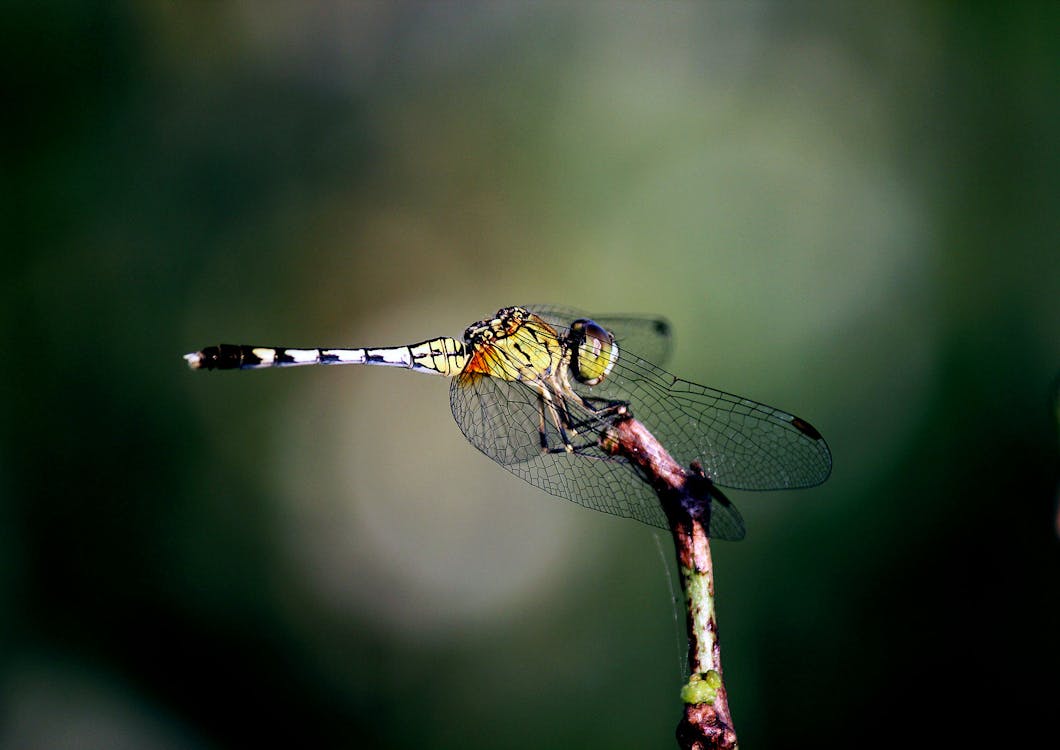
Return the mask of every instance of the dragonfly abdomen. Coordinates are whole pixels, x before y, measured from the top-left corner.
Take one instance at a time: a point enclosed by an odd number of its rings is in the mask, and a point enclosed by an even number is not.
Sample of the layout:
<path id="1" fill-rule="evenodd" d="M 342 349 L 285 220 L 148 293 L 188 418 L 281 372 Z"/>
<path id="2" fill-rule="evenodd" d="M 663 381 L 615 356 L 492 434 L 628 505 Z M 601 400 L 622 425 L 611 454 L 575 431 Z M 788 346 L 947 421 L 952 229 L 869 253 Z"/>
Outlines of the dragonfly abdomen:
<path id="1" fill-rule="evenodd" d="M 184 357 L 192 369 L 218 370 L 258 369 L 276 367 L 353 364 L 401 367 L 416 371 L 447 375 L 455 375 L 467 361 L 464 345 L 454 339 L 442 337 L 410 346 L 354 349 L 342 348 L 311 348 L 307 349 L 225 344 L 208 347 L 198 352 L 188 354 Z"/>
<path id="2" fill-rule="evenodd" d="M 221 344 L 221 345 L 208 347 L 198 352 L 184 355 L 191 369 L 220 370 L 249 369 L 290 366 L 347 363 L 357 363 L 364 364 L 366 360 L 366 350 L 302 349 L 248 345 Z"/>

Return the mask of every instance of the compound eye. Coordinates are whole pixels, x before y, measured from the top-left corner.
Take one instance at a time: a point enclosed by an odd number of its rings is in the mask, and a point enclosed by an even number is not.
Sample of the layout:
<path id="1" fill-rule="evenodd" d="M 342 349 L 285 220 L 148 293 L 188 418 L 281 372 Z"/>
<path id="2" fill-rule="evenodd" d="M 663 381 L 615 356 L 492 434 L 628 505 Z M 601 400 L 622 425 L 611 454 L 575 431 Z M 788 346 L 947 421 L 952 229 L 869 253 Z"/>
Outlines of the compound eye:
<path id="1" fill-rule="evenodd" d="M 578 381 L 590 386 L 599 384 L 611 371 L 618 358 L 618 347 L 611 333 L 591 320 L 579 319 L 572 324 L 570 337 L 572 373 Z"/>

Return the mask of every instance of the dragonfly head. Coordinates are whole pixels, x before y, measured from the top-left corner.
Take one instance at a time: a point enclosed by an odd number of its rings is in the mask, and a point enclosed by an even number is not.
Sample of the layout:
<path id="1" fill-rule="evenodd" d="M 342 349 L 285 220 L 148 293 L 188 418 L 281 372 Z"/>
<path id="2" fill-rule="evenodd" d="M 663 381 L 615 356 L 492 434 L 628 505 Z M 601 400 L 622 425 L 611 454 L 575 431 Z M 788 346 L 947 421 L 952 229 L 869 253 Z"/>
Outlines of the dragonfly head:
<path id="1" fill-rule="evenodd" d="M 574 376 L 579 382 L 592 386 L 601 382 L 611 371 L 619 355 L 619 348 L 612 334 L 592 320 L 586 319 L 578 319 L 572 323 L 567 339 L 567 345 L 571 354 L 571 370 Z"/>

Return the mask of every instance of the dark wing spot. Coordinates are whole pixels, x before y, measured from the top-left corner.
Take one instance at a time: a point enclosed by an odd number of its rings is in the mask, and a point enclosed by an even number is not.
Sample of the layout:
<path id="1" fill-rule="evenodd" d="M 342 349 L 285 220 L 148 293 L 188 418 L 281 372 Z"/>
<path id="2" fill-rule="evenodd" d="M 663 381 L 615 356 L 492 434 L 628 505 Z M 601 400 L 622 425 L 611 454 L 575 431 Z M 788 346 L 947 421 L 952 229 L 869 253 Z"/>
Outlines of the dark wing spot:
<path id="1" fill-rule="evenodd" d="M 815 440 L 821 440 L 822 436 L 812 425 L 798 417 L 793 417 L 791 424 L 802 433 Z"/>

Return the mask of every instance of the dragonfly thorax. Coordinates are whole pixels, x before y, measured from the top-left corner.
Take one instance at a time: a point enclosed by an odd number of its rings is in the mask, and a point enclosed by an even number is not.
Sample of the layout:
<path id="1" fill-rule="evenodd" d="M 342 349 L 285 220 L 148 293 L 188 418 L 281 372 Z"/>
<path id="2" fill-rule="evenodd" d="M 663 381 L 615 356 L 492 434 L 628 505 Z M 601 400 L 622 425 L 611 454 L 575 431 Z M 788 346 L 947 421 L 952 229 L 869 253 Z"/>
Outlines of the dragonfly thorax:
<path id="1" fill-rule="evenodd" d="M 543 381 L 554 376 L 565 355 L 564 344 L 556 330 L 537 315 L 522 307 L 506 307 L 498 311 L 495 317 L 477 322 L 465 330 L 464 337 L 471 356 L 463 374 L 479 373 L 503 380 L 516 381 Z"/>

